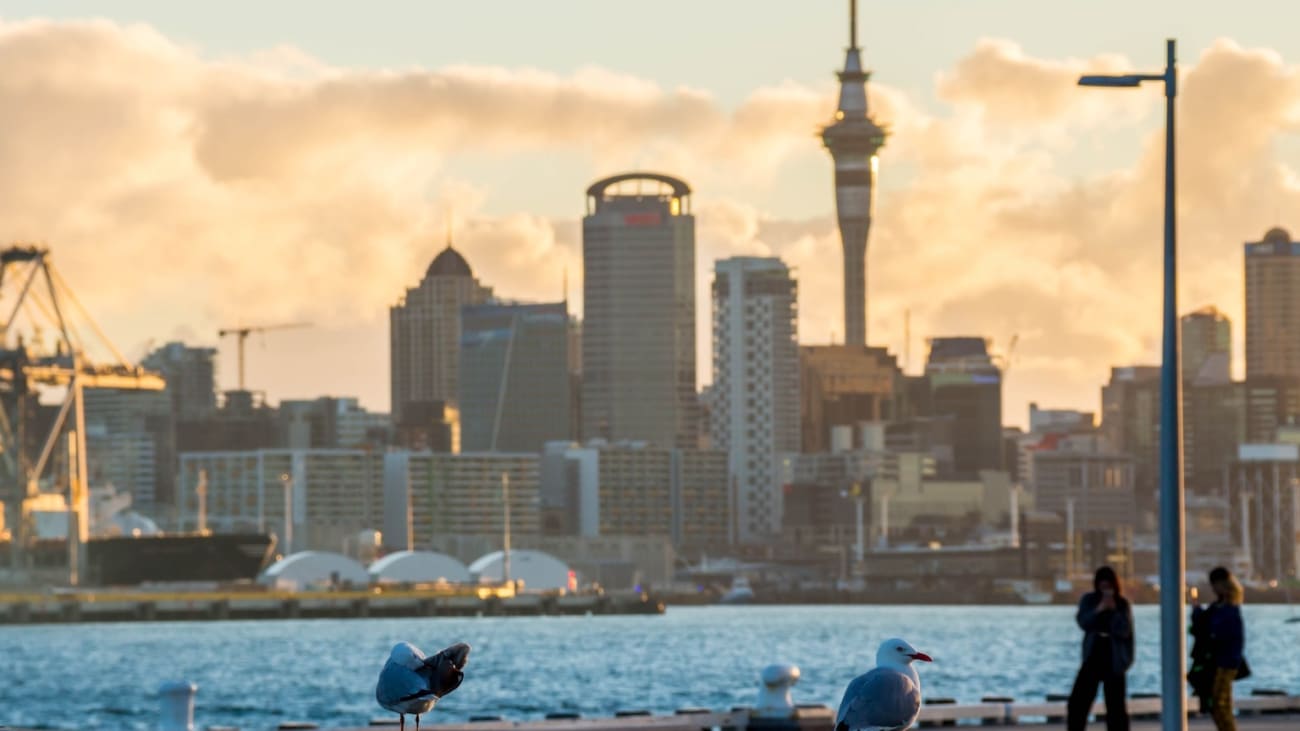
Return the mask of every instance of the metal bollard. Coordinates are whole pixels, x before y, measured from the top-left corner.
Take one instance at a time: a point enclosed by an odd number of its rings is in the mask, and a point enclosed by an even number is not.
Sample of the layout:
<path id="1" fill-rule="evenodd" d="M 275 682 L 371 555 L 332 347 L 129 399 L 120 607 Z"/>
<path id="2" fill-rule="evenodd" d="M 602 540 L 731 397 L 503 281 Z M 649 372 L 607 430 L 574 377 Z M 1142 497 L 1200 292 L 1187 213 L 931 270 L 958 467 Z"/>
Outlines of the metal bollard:
<path id="1" fill-rule="evenodd" d="M 190 681 L 172 681 L 163 683 L 159 688 L 160 704 L 160 731 L 194 731 L 194 703 L 198 686 Z"/>
<path id="2" fill-rule="evenodd" d="M 772 664 L 763 669 L 760 676 L 762 685 L 759 691 L 754 716 L 761 718 L 786 719 L 794 718 L 796 709 L 791 696 L 791 687 L 799 681 L 800 673 L 798 666 L 790 664 Z"/>

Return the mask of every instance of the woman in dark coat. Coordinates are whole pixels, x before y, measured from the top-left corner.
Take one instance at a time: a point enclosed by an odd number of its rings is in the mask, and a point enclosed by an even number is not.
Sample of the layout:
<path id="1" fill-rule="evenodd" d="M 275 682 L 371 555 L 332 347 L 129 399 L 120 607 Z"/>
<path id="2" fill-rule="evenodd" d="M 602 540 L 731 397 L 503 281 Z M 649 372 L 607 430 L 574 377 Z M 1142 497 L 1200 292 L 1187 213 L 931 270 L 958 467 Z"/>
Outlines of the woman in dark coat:
<path id="1" fill-rule="evenodd" d="M 1236 731 L 1233 709 L 1232 685 L 1234 681 L 1249 674 L 1244 657 L 1244 628 L 1240 608 L 1243 596 L 1242 587 L 1226 568 L 1218 567 L 1210 572 L 1209 579 L 1217 597 L 1215 602 L 1205 609 L 1197 605 L 1192 612 L 1193 666 L 1189 676 L 1193 686 L 1193 691 L 1199 698 L 1202 712 L 1208 711 L 1212 716 L 1219 731 Z"/>
<path id="2" fill-rule="evenodd" d="M 1112 567 L 1104 566 L 1096 571 L 1093 590 L 1081 598 L 1076 618 L 1077 624 L 1084 633 L 1082 648 L 1082 662 L 1068 702 L 1067 731 L 1084 731 L 1100 684 L 1104 686 L 1107 731 L 1129 731 L 1129 719 L 1126 706 L 1126 674 L 1134 659 L 1134 636 L 1131 604 L 1123 597 L 1119 579 Z"/>

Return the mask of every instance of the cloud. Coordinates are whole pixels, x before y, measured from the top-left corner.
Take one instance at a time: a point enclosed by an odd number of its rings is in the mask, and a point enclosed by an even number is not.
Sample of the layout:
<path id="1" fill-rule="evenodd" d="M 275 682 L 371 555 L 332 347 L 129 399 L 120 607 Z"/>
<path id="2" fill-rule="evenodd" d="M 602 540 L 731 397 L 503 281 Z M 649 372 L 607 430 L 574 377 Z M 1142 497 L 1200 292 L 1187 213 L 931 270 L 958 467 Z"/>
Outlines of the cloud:
<path id="1" fill-rule="evenodd" d="M 731 110 L 700 88 L 670 88 L 609 69 L 588 68 L 564 75 L 536 69 L 461 66 L 397 71 L 339 69 L 288 46 L 215 61 L 147 27 L 100 22 L 0 22 L 0 216 L 11 239 L 49 241 L 66 276 L 119 342 L 133 345 L 174 332 L 206 332 L 231 323 L 311 319 L 322 338 L 370 333 L 345 373 L 365 381 L 331 381 L 319 366 L 286 351 L 249 370 L 277 396 L 352 392 L 378 408 L 387 402 L 386 353 L 374 347 L 388 311 L 443 244 L 449 214 L 457 243 L 481 279 L 505 297 L 557 300 L 567 277 L 572 308 L 581 309 L 580 192 L 586 180 L 638 165 L 681 175 L 695 187 L 702 380 L 708 380 L 708 289 L 714 259 L 738 254 L 781 255 L 800 276 L 800 329 L 809 343 L 842 336 L 840 256 L 827 157 L 816 135 L 833 107 L 834 88 L 786 82 L 755 90 Z M 989 39 L 935 78 L 939 111 L 888 86 L 872 84 L 871 108 L 889 128 L 869 252 L 870 340 L 901 352 L 905 314 L 910 315 L 914 371 L 924 356 L 921 338 L 941 334 L 986 334 L 1001 348 L 1017 332 L 1021 343 L 1008 385 L 1008 419 L 1021 421 L 1026 401 L 1093 408 L 1109 365 L 1154 358 L 1159 339 L 1160 200 L 1163 166 L 1159 88 L 1120 94 L 1075 87 L 1079 72 L 1130 70 L 1129 60 L 1108 54 L 1085 59 L 1035 58 L 1010 41 Z M 1185 310 L 1216 303 L 1242 327 L 1241 248 L 1300 202 L 1299 178 L 1277 153 L 1300 121 L 1300 76 L 1275 53 L 1222 40 L 1183 66 L 1180 97 L 1180 234 Z M 538 185 L 572 187 L 576 210 L 556 219 L 531 210 L 500 211 L 492 204 L 503 189 Z M 752 202 L 751 193 L 824 187 L 823 208 L 776 214 Z M 1132 164 L 1108 170 L 1087 162 L 1092 149 L 1144 134 Z M 495 161 L 507 173 L 492 179 L 465 177 L 448 162 L 468 154 Z M 538 159 L 569 159 L 584 180 L 557 179 Z"/>

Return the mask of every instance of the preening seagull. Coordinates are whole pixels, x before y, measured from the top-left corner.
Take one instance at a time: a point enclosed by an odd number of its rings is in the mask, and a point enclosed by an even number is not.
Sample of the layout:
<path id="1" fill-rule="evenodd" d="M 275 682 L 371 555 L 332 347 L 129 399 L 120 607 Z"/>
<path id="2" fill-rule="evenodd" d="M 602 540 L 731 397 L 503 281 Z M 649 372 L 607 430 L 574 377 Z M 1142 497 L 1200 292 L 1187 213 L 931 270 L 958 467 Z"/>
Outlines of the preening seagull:
<path id="1" fill-rule="evenodd" d="M 463 643 L 455 644 L 428 658 L 417 648 L 406 642 L 399 642 L 392 650 L 380 674 L 376 689 L 376 699 L 381 707 L 399 714 L 400 726 L 404 730 L 405 714 L 415 714 L 417 731 L 420 716 L 433 708 L 437 700 L 458 688 L 464 677 L 463 671 L 471 647 Z"/>
<path id="2" fill-rule="evenodd" d="M 836 731 L 901 731 L 909 728 L 916 722 L 921 706 L 920 679 L 911 663 L 918 661 L 931 662 L 931 657 L 918 651 L 903 639 L 893 638 L 880 645 L 876 658 L 877 667 L 854 679 L 846 690 L 837 715 Z"/>

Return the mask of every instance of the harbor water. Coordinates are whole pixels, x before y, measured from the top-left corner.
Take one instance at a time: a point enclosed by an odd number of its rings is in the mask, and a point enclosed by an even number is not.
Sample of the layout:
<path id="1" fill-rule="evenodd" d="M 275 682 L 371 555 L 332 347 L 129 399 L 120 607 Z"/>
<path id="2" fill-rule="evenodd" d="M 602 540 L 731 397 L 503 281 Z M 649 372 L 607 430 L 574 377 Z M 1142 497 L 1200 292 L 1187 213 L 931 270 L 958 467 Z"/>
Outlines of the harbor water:
<path id="1" fill-rule="evenodd" d="M 158 718 L 157 687 L 164 681 L 182 679 L 197 682 L 196 724 L 267 730 L 286 720 L 317 722 L 322 728 L 366 725 L 371 718 L 387 716 L 374 702 L 374 682 L 392 644 L 405 639 L 430 652 L 459 640 L 473 646 L 464 684 L 424 719 L 428 723 L 497 714 L 508 720 L 538 719 L 553 711 L 602 716 L 633 708 L 668 713 L 687 706 L 720 709 L 753 704 L 759 670 L 769 662 L 795 662 L 804 674 L 793 692 L 796 702 L 836 704 L 848 680 L 874 664 L 874 650 L 881 640 L 897 634 L 935 658 L 919 669 L 925 693 L 972 703 L 989 694 L 1028 700 L 1068 691 L 1078 662 L 1080 638 L 1070 607 L 908 606 L 671 607 L 663 616 L 368 619 L 0 626 L 0 726 L 59 729 L 152 729 Z M 1239 694 L 1256 687 L 1300 691 L 1300 623 L 1285 622 L 1298 612 L 1285 606 L 1245 606 L 1252 678 L 1237 684 Z M 1137 606 L 1138 656 L 1128 682 L 1131 692 L 1158 691 L 1157 607 Z"/>

